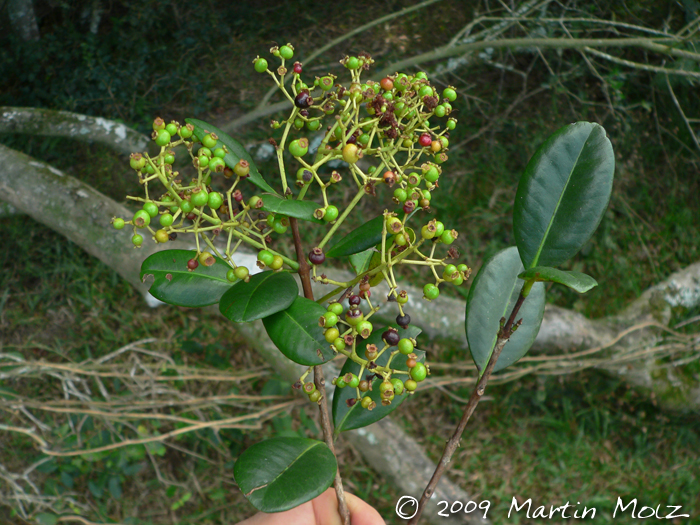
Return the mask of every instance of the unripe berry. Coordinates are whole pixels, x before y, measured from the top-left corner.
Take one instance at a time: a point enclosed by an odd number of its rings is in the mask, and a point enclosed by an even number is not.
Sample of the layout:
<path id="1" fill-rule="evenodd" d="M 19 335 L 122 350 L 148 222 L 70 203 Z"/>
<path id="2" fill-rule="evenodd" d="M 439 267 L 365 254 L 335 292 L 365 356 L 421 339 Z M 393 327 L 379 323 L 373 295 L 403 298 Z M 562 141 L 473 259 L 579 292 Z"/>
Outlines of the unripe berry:
<path id="1" fill-rule="evenodd" d="M 190 124 L 189 123 L 184 126 L 180 127 L 178 133 L 179 134 L 181 138 L 186 139 L 191 138 L 194 132 L 194 127 Z"/>
<path id="2" fill-rule="evenodd" d="M 243 178 L 248 176 L 250 171 L 250 166 L 249 162 L 244 159 L 240 159 L 234 167 L 233 171 L 236 176 Z"/>
<path id="3" fill-rule="evenodd" d="M 196 207 L 200 207 L 206 205 L 208 201 L 208 195 L 207 191 L 203 188 L 198 189 L 196 187 L 190 198 L 192 205 Z"/>
<path id="4" fill-rule="evenodd" d="M 132 221 L 134 225 L 138 228 L 144 228 L 150 224 L 151 217 L 147 211 L 143 210 L 138 210 L 134 215 Z"/>
<path id="5" fill-rule="evenodd" d="M 331 222 L 336 220 L 339 214 L 339 212 L 336 206 L 330 205 L 326 208 L 323 218 L 323 220 L 327 222 Z"/>
<path id="6" fill-rule="evenodd" d="M 290 142 L 289 147 L 289 152 L 295 157 L 300 157 L 304 156 L 308 152 L 309 142 L 307 138 L 300 138 L 302 139 L 297 139 Z"/>
<path id="7" fill-rule="evenodd" d="M 207 203 L 210 208 L 216 210 L 223 204 L 224 200 L 222 195 L 218 192 L 211 192 L 208 196 L 208 201 Z"/>
<path id="8" fill-rule="evenodd" d="M 362 153 L 360 149 L 354 144 L 346 144 L 342 150 L 342 156 L 344 161 L 350 164 L 354 164 L 362 157 Z"/>
<path id="9" fill-rule="evenodd" d="M 208 252 L 202 252 L 199 256 L 199 261 L 203 266 L 207 266 L 207 267 L 211 266 L 215 264 L 216 260 L 214 256 Z"/>
<path id="10" fill-rule="evenodd" d="M 415 380 L 416 382 L 420 382 L 424 380 L 427 376 L 427 369 L 423 363 L 417 362 L 415 366 L 411 369 L 410 374 L 411 379 Z"/>
<path id="11" fill-rule="evenodd" d="M 132 153 L 130 157 L 130 165 L 132 169 L 137 170 L 141 170 L 146 164 L 146 159 L 139 153 Z"/>
<path id="12" fill-rule="evenodd" d="M 294 54 L 292 46 L 288 45 L 284 45 L 279 48 L 279 53 L 282 58 L 286 60 L 288 60 L 292 59 Z"/>
<path id="13" fill-rule="evenodd" d="M 203 137 L 202 138 L 202 143 L 204 147 L 209 148 L 214 148 L 217 144 L 218 140 L 218 136 L 216 134 L 212 133 L 208 133 Z"/>
<path id="14" fill-rule="evenodd" d="M 324 335 L 325 339 L 329 344 L 334 342 L 339 336 L 339 331 L 336 327 L 332 327 L 325 330 Z"/>
<path id="15" fill-rule="evenodd" d="M 156 242 L 161 243 L 163 243 L 168 242 L 169 238 L 169 234 L 163 229 L 158 229 L 155 234 L 155 238 Z"/>
<path id="16" fill-rule="evenodd" d="M 158 130 L 157 135 L 155 141 L 157 145 L 162 147 L 166 146 L 170 143 L 171 139 L 171 135 L 164 129 L 159 131 Z"/>
<path id="17" fill-rule="evenodd" d="M 346 312 L 345 317 L 347 324 L 351 326 L 356 326 L 364 320 L 364 315 L 361 310 L 357 309 L 351 309 Z"/>
<path id="18" fill-rule="evenodd" d="M 409 355 L 413 352 L 414 348 L 413 342 L 407 338 L 402 338 L 398 343 L 398 348 L 400 352 L 405 355 Z"/>
<path id="19" fill-rule="evenodd" d="M 141 246 L 143 242 L 143 238 L 141 235 L 137 234 L 134 234 L 132 238 L 132 242 L 134 246 L 139 247 Z"/>
<path id="20" fill-rule="evenodd" d="M 274 254 L 272 263 L 268 266 L 274 271 L 279 270 L 283 265 L 284 261 L 281 256 L 277 255 L 275 255 Z"/>
<path id="21" fill-rule="evenodd" d="M 254 62 L 254 67 L 255 71 L 259 73 L 263 73 L 267 70 L 268 66 L 267 60 L 263 58 L 257 58 Z"/>
<path id="22" fill-rule="evenodd" d="M 429 283 L 424 286 L 423 291 L 425 299 L 432 300 L 436 299 L 439 295 L 439 290 L 437 286 L 431 283 Z"/>
<path id="23" fill-rule="evenodd" d="M 247 267 L 241 266 L 239 266 L 233 270 L 234 274 L 234 276 L 238 279 L 246 281 L 248 279 L 249 275 L 249 271 Z"/>
<path id="24" fill-rule="evenodd" d="M 270 251 L 266 250 L 261 250 L 258 254 L 257 259 L 261 262 L 266 266 L 270 266 L 274 260 L 274 256 Z"/>
<path id="25" fill-rule="evenodd" d="M 356 327 L 357 331 L 363 339 L 367 339 L 371 335 L 373 327 L 372 323 L 365 320 L 358 323 Z"/>
<path id="26" fill-rule="evenodd" d="M 343 305 L 337 302 L 335 302 L 328 305 L 327 310 L 330 312 L 332 312 L 338 316 L 342 314 L 343 312 Z"/>
<path id="27" fill-rule="evenodd" d="M 125 223 L 124 219 L 120 218 L 115 218 L 112 220 L 112 224 L 115 229 L 120 230 L 124 228 L 125 224 Z"/>
<path id="28" fill-rule="evenodd" d="M 405 381 L 404 386 L 407 391 L 412 392 L 416 390 L 417 386 L 417 382 L 412 379 L 408 379 L 410 380 Z"/>

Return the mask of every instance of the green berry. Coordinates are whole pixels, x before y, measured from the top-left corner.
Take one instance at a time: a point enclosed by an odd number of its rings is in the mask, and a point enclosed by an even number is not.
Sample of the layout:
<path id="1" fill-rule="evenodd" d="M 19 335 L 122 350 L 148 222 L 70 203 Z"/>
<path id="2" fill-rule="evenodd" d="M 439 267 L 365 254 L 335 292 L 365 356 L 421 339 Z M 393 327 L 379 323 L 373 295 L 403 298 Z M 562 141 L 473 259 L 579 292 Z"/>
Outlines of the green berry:
<path id="1" fill-rule="evenodd" d="M 354 388 L 358 388 L 360 380 L 359 379 L 356 374 L 351 374 L 351 378 L 349 382 L 346 382 L 347 386 Z"/>
<path id="2" fill-rule="evenodd" d="M 456 286 L 460 286 L 464 282 L 464 278 L 460 275 L 452 281 L 452 284 Z"/>
<path id="3" fill-rule="evenodd" d="M 308 121 L 306 124 L 307 129 L 311 131 L 316 131 L 320 128 L 321 124 L 320 120 L 314 120 L 312 121 Z"/>
<path id="4" fill-rule="evenodd" d="M 338 378 L 336 381 L 336 387 L 341 388 L 343 388 L 347 386 L 346 382 L 342 378 Z"/>
<path id="5" fill-rule="evenodd" d="M 404 386 L 407 391 L 412 392 L 416 390 L 417 386 L 417 382 L 412 379 L 408 379 L 404 384 Z"/>
<path id="6" fill-rule="evenodd" d="M 266 250 L 261 250 L 258 254 L 257 259 L 267 266 L 269 266 L 273 263 L 274 257 L 274 256 L 270 251 Z"/>
<path id="7" fill-rule="evenodd" d="M 295 157 L 301 157 L 305 155 L 308 151 L 309 141 L 305 138 L 300 138 L 302 139 L 297 139 L 290 142 L 289 147 L 289 152 Z"/>
<path id="8" fill-rule="evenodd" d="M 150 224 L 151 217 L 147 211 L 143 210 L 138 210 L 134 215 L 132 221 L 134 225 L 138 228 L 144 228 Z"/>
<path id="9" fill-rule="evenodd" d="M 120 218 L 115 218 L 112 220 L 112 224 L 115 229 L 120 230 L 124 228 L 125 224 L 125 223 L 124 219 Z"/>
<path id="10" fill-rule="evenodd" d="M 359 334 L 364 338 L 367 338 L 372 334 L 373 326 L 371 322 L 366 320 L 363 320 L 357 324 L 356 329 Z"/>
<path id="11" fill-rule="evenodd" d="M 308 396 L 311 402 L 313 402 L 317 403 L 321 399 L 322 395 L 320 391 L 317 390 Z"/>
<path id="12" fill-rule="evenodd" d="M 433 90 L 430 86 L 424 85 L 424 86 L 420 88 L 419 93 L 418 93 L 421 98 L 427 96 L 432 96 L 433 94 Z"/>
<path id="13" fill-rule="evenodd" d="M 157 243 L 164 243 L 168 242 L 169 238 L 169 235 L 164 229 L 160 229 L 156 231 L 155 235 L 155 239 Z"/>
<path id="14" fill-rule="evenodd" d="M 441 234 L 440 239 L 444 244 L 449 245 L 453 243 L 457 236 L 457 232 L 454 230 L 446 230 Z"/>
<path id="15" fill-rule="evenodd" d="M 263 73 L 267 70 L 268 66 L 268 61 L 263 58 L 257 58 L 254 63 L 254 67 L 255 71 L 259 73 Z"/>
<path id="16" fill-rule="evenodd" d="M 301 129 L 303 128 L 305 124 L 304 120 L 298 117 L 294 120 L 293 124 L 296 129 Z"/>
<path id="17" fill-rule="evenodd" d="M 183 199 L 181 203 L 180 204 L 180 208 L 182 212 L 186 214 L 190 212 L 194 209 L 194 205 L 188 200 Z"/>
<path id="18" fill-rule="evenodd" d="M 432 300 L 436 299 L 439 295 L 439 290 L 437 286 L 433 284 L 429 283 L 424 286 L 423 290 L 424 296 L 427 300 Z"/>
<path id="19" fill-rule="evenodd" d="M 339 351 L 341 351 L 345 349 L 346 345 L 345 341 L 342 338 L 338 337 L 337 339 L 332 342 L 333 346 Z"/>
<path id="20" fill-rule="evenodd" d="M 446 113 L 445 108 L 443 105 L 439 105 L 435 108 L 434 112 L 435 116 L 440 117 L 438 118 L 444 117 Z"/>
<path id="21" fill-rule="evenodd" d="M 343 307 L 341 303 L 332 303 L 328 305 L 327 310 L 330 312 L 332 312 L 338 316 L 342 314 L 343 312 Z"/>
<path id="22" fill-rule="evenodd" d="M 362 408 L 369 409 L 369 408 L 374 402 L 368 394 L 367 396 L 363 397 L 360 403 L 361 403 Z"/>
<path id="23" fill-rule="evenodd" d="M 200 207 L 206 205 L 208 201 L 208 195 L 207 191 L 203 188 L 191 195 L 190 200 L 191 204 L 196 207 Z"/>
<path id="24" fill-rule="evenodd" d="M 249 276 L 249 271 L 247 267 L 243 266 L 238 266 L 238 267 L 234 269 L 234 274 L 237 279 L 244 280 Z"/>
<path id="25" fill-rule="evenodd" d="M 194 130 L 193 126 L 190 124 L 185 125 L 187 126 L 183 126 L 179 128 L 178 134 L 179 134 L 181 138 L 186 139 L 190 138 L 193 134 L 193 130 Z"/>
<path id="26" fill-rule="evenodd" d="M 229 282 L 233 282 L 237 280 L 234 269 L 229 269 L 227 272 L 226 277 Z"/>
<path id="27" fill-rule="evenodd" d="M 399 395 L 403 393 L 404 389 L 404 384 L 402 380 L 398 378 L 393 378 L 390 380 L 394 391 L 396 395 Z"/>
<path id="28" fill-rule="evenodd" d="M 172 122 L 168 124 L 167 124 L 164 129 L 172 136 L 176 135 L 178 132 L 178 127 L 176 123 Z"/>
<path id="29" fill-rule="evenodd" d="M 414 349 L 414 346 L 411 340 L 407 338 L 404 338 L 399 341 L 398 346 L 400 353 L 407 355 L 412 353 Z"/>
<path id="30" fill-rule="evenodd" d="M 338 323 L 338 317 L 335 313 L 328 311 L 323 314 L 324 321 L 323 319 L 323 323 L 324 322 L 323 326 L 328 328 L 333 327 Z"/>
<path id="31" fill-rule="evenodd" d="M 428 226 L 430 225 L 424 225 L 421 229 L 421 234 L 422 238 L 427 239 L 431 239 L 435 236 L 435 232 Z"/>
<path id="32" fill-rule="evenodd" d="M 459 275 L 458 270 L 456 266 L 452 264 L 449 264 L 444 268 L 442 277 L 446 282 L 451 282 Z"/>
<path id="33" fill-rule="evenodd" d="M 173 216 L 169 213 L 164 213 L 166 214 L 161 215 L 159 221 L 161 226 L 166 227 L 167 227 L 171 226 L 174 221 L 174 220 Z"/>
<path id="34" fill-rule="evenodd" d="M 289 60 L 293 58 L 294 54 L 293 50 L 290 46 L 286 45 L 284 45 L 279 48 L 279 52 L 281 57 L 286 60 Z"/>
<path id="35" fill-rule="evenodd" d="M 171 140 L 171 136 L 169 132 L 164 129 L 158 132 L 157 136 L 155 141 L 157 145 L 163 147 L 167 146 L 170 142 Z"/>
<path id="36" fill-rule="evenodd" d="M 443 233 L 445 230 L 444 225 L 442 222 L 438 221 L 436 221 L 436 228 L 435 235 L 436 237 L 440 237 Z"/>
<path id="37" fill-rule="evenodd" d="M 415 78 L 418 79 L 428 80 L 427 74 L 425 72 L 421 71 L 420 71 L 415 74 Z"/>
<path id="38" fill-rule="evenodd" d="M 152 218 L 158 215 L 159 211 L 158 207 L 155 203 L 151 202 L 147 202 L 143 204 L 143 210 L 147 212 L 151 218 Z"/>
<path id="39" fill-rule="evenodd" d="M 348 57 L 344 66 L 348 69 L 354 70 L 359 68 L 360 67 L 360 63 L 358 58 L 356 57 Z"/>
<path id="40" fill-rule="evenodd" d="M 453 88 L 449 87 L 444 89 L 442 94 L 443 98 L 447 98 L 450 102 L 454 102 L 456 100 L 457 96 L 456 92 Z"/>
<path id="41" fill-rule="evenodd" d="M 447 121 L 446 126 L 448 130 L 454 130 L 456 126 L 456 120 L 457 119 L 451 118 Z"/>
<path id="42" fill-rule="evenodd" d="M 327 222 L 331 222 L 337 219 L 339 212 L 336 206 L 332 205 L 329 205 L 326 209 L 323 218 L 323 220 Z"/>
<path id="43" fill-rule="evenodd" d="M 328 76 L 320 78 L 319 80 L 319 84 L 320 88 L 324 91 L 328 91 L 333 88 L 334 82 L 332 77 Z"/>
<path id="44" fill-rule="evenodd" d="M 208 206 L 215 210 L 219 208 L 223 204 L 224 200 L 222 195 L 218 192 L 211 192 L 208 196 Z"/>
<path id="45" fill-rule="evenodd" d="M 410 374 L 411 377 L 414 381 L 419 382 L 423 381 L 427 376 L 427 369 L 423 363 L 418 362 L 415 366 L 411 369 Z"/>
<path id="46" fill-rule="evenodd" d="M 281 256 L 277 255 L 275 255 L 274 254 L 272 263 L 269 265 L 272 270 L 278 270 L 283 267 L 284 261 Z"/>
<path id="47" fill-rule="evenodd" d="M 133 245 L 137 247 L 141 246 L 143 242 L 143 238 L 141 235 L 137 234 L 135 234 L 134 236 L 133 234 L 132 241 Z"/>
<path id="48" fill-rule="evenodd" d="M 404 203 L 408 198 L 408 194 L 405 190 L 401 188 L 397 188 L 394 192 L 393 194 L 394 196 L 399 202 Z"/>
<path id="49" fill-rule="evenodd" d="M 174 163 L 175 159 L 175 156 L 171 151 L 164 156 L 164 162 L 171 165 Z"/>
<path id="50" fill-rule="evenodd" d="M 202 144 L 207 148 L 213 148 L 217 145 L 218 139 L 216 135 L 212 133 L 209 133 L 202 137 Z"/>
<path id="51" fill-rule="evenodd" d="M 223 172 L 226 166 L 224 160 L 218 157 L 214 157 L 209 160 L 208 166 L 212 172 Z"/>

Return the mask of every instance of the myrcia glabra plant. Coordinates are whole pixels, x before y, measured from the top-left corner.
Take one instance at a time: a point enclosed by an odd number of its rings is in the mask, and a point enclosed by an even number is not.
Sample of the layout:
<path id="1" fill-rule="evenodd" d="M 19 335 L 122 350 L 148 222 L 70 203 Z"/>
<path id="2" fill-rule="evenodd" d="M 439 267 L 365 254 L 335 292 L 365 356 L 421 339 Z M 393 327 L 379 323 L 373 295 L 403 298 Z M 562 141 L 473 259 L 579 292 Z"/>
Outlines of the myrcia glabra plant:
<path id="1" fill-rule="evenodd" d="M 442 283 L 460 286 L 472 273 L 465 263 L 449 262 L 460 256 L 452 244 L 459 234 L 436 219 L 426 218 L 448 158 L 449 134 L 458 122 L 450 116 L 457 93 L 451 86 L 438 93 L 424 73 L 391 75 L 378 82 L 360 79 L 374 61 L 366 53 L 340 60 L 352 77 L 346 85 L 337 84 L 334 74 L 304 82 L 301 62 L 290 63 L 295 51 L 290 44 L 270 49 L 281 64 L 272 71 L 263 57 L 253 61 L 255 71 L 269 76 L 293 107 L 288 119 L 271 125 L 282 134 L 269 142 L 275 147 L 280 177 L 276 189 L 265 180 L 242 145 L 210 124 L 191 118 L 183 125 L 154 120 L 152 137 L 161 150 L 156 156 L 134 153 L 130 160 L 146 195 L 129 198 L 143 204 L 130 221 L 114 217 L 114 228 L 133 227 L 132 244 L 142 246 L 145 231 L 163 245 L 182 234 L 194 234 L 197 251 L 165 250 L 146 258 L 140 274 L 154 277 L 150 293 L 166 303 L 194 308 L 218 303 L 221 313 L 236 324 L 261 319 L 271 340 L 288 359 L 309 367 L 294 386 L 319 405 L 325 441 L 280 436 L 251 446 L 235 461 L 234 479 L 252 505 L 265 512 L 285 511 L 318 496 L 335 481 L 341 515 L 348 519 L 333 443 L 339 432 L 378 422 L 413 393 L 430 372 L 415 338 L 422 332 L 411 322 L 409 297 L 396 281 L 395 269 L 403 264 L 425 267 L 430 281 L 423 287 L 423 300 L 436 300 Z M 533 343 L 543 318 L 546 280 L 584 292 L 597 284 L 587 275 L 553 268 L 575 255 L 598 227 L 610 197 L 615 158 L 603 127 L 582 121 L 557 130 L 536 152 L 522 174 L 516 196 L 513 225 L 517 246 L 500 251 L 483 265 L 470 288 L 466 310 L 466 336 L 479 373 L 479 381 L 413 518 L 414 523 L 433 492 L 491 375 L 521 359 Z M 362 198 L 386 194 L 382 187 L 394 188 L 384 213 L 340 237 L 341 227 Z M 381 307 L 371 288 L 384 280 L 389 286 L 388 300 L 399 304 L 395 326 L 378 326 L 373 316 Z M 347 282 L 334 281 L 319 271 L 326 258 L 349 262 L 356 277 Z M 297 221 L 329 226 L 322 240 L 309 251 L 303 249 Z M 345 359 L 339 377 L 333 379 L 332 415 L 328 414 L 322 365 L 334 359 Z M 236 251 L 243 243 L 258 250 L 259 274 L 235 263 Z M 182 146 L 197 175 L 190 178 L 173 169 L 175 149 Z M 310 280 L 333 286 L 323 298 L 314 299 Z M 345 195 L 343 177 L 354 195 L 340 210 L 337 196 Z M 290 231 L 294 250 L 278 249 Z M 301 296 L 292 272 L 300 275 L 303 291 Z"/>

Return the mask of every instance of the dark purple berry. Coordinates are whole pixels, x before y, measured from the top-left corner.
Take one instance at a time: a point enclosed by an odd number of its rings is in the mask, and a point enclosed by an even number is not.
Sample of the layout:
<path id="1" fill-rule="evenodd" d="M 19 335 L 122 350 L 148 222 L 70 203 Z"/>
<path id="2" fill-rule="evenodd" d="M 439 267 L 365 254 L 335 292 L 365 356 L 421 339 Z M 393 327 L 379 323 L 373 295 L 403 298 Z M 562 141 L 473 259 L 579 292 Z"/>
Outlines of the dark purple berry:
<path id="1" fill-rule="evenodd" d="M 357 306 L 360 304 L 361 300 L 361 299 L 359 296 L 355 295 L 351 295 L 348 300 L 349 304 L 352 306 Z"/>
<path id="2" fill-rule="evenodd" d="M 301 109 L 305 109 L 311 106 L 313 99 L 310 95 L 308 90 L 301 90 L 297 95 L 294 102 L 297 107 Z"/>
<path id="3" fill-rule="evenodd" d="M 405 328 L 409 326 L 411 320 L 410 315 L 406 314 L 402 316 L 400 314 L 396 317 L 396 321 L 399 326 L 405 329 Z"/>
<path id="4" fill-rule="evenodd" d="M 411 200 L 409 200 L 403 205 L 403 209 L 406 214 L 408 214 L 412 213 L 415 209 L 415 202 Z"/>
<path id="5" fill-rule="evenodd" d="M 317 265 L 323 264 L 325 260 L 325 255 L 320 248 L 316 247 L 309 254 L 309 260 L 312 264 Z"/>
<path id="6" fill-rule="evenodd" d="M 397 346 L 400 339 L 400 337 L 396 329 L 390 328 L 382 334 L 382 338 L 385 342 L 391 346 Z"/>
<path id="7" fill-rule="evenodd" d="M 169 240 L 172 241 L 176 240 L 177 238 L 177 233 L 175 232 L 173 232 L 169 234 Z"/>
<path id="8" fill-rule="evenodd" d="M 352 407 L 357 401 L 357 399 L 353 398 L 346 400 L 346 403 L 348 407 Z"/>
<path id="9" fill-rule="evenodd" d="M 297 62 L 295 62 L 293 66 L 293 69 L 294 73 L 299 74 L 302 72 L 302 67 L 301 63 Z"/>

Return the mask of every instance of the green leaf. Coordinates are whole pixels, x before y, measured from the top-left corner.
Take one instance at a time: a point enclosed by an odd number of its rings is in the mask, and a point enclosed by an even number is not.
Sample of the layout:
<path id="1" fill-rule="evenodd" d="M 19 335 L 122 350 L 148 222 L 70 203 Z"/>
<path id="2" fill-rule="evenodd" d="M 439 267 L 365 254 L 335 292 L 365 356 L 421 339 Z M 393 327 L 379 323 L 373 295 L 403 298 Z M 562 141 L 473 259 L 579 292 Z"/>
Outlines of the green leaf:
<path id="1" fill-rule="evenodd" d="M 264 326 L 271 340 L 286 357 L 297 363 L 308 366 L 321 364 L 331 359 L 334 355 L 329 343 L 325 340 L 322 329 L 318 323 L 320 317 L 327 310 L 317 303 L 298 295 L 293 303 L 286 309 L 263 319 Z"/>
<path id="2" fill-rule="evenodd" d="M 233 168 L 238 162 L 242 158 L 250 163 L 250 172 L 247 179 L 263 191 L 278 194 L 263 178 L 253 160 L 252 157 L 240 143 L 221 130 L 214 126 L 198 119 L 188 118 L 186 122 L 193 125 L 195 129 L 194 133 L 200 140 L 208 133 L 215 133 L 219 138 L 219 145 L 223 144 L 227 147 L 229 151 L 223 159 L 228 167 Z"/>
<path id="3" fill-rule="evenodd" d="M 58 516 L 54 514 L 44 513 L 40 513 L 35 516 L 35 520 L 41 525 L 56 525 L 58 522 Z"/>
<path id="4" fill-rule="evenodd" d="M 501 317 L 509 318 L 524 283 L 517 278 L 524 270 L 516 247 L 511 247 L 497 253 L 481 267 L 471 287 L 467 301 L 465 326 L 471 355 L 481 375 L 488 363 L 496 343 Z M 522 318 L 523 323 L 506 344 L 493 371 L 501 370 L 514 363 L 524 356 L 530 348 L 535 339 L 540 327 L 544 313 L 545 299 L 544 283 L 535 283 L 517 314 L 516 320 Z"/>
<path id="5" fill-rule="evenodd" d="M 521 178 L 516 195 L 513 218 L 516 243 L 525 268 L 540 266 L 557 266 L 577 253 L 592 235 L 599 224 L 610 199 L 615 165 L 613 149 L 604 129 L 600 125 L 586 122 L 579 122 L 561 128 L 546 140 L 530 160 Z"/>
<path id="6" fill-rule="evenodd" d="M 384 216 L 380 215 L 352 231 L 337 242 L 326 254 L 327 257 L 339 257 L 346 256 L 361 252 L 376 245 L 381 242 L 383 226 Z"/>
<path id="7" fill-rule="evenodd" d="M 325 491 L 333 482 L 337 469 L 336 458 L 324 442 L 310 439 L 295 437 L 277 437 L 253 445 L 243 452 L 234 465 L 234 478 L 244 495 L 254 507 L 261 511 L 269 513 L 286 511 L 313 499 Z"/>
<path id="8" fill-rule="evenodd" d="M 154 281 L 149 290 L 154 297 L 169 304 L 188 307 L 202 307 L 217 303 L 225 292 L 231 288 L 232 283 L 226 279 L 226 274 L 231 267 L 220 259 L 215 257 L 216 261 L 214 265 L 207 267 L 201 264 L 195 271 L 189 271 L 186 262 L 194 257 L 196 252 L 185 250 L 166 250 L 152 254 L 142 263 L 140 276 L 143 281 L 150 275 L 154 276 Z"/>
<path id="9" fill-rule="evenodd" d="M 228 319 L 234 322 L 247 322 L 266 317 L 281 311 L 290 306 L 298 296 L 298 286 L 293 277 L 286 271 L 279 272 L 267 271 L 251 276 L 248 283 L 241 281 L 229 289 L 221 298 L 219 305 L 220 312 Z"/>
<path id="10" fill-rule="evenodd" d="M 335 433 L 367 426 L 385 417 L 398 407 L 409 395 L 405 393 L 396 396 L 390 405 L 386 406 L 382 405 L 380 397 L 379 385 L 382 381 L 376 378 L 373 381 L 373 390 L 364 394 L 370 396 L 377 405 L 372 411 L 362 408 L 358 402 L 351 407 L 347 407 L 347 400 L 356 397 L 356 390 L 350 387 L 336 388 L 334 393 L 332 408 Z M 366 344 L 375 344 L 381 350 L 385 344 L 380 337 L 388 327 L 381 330 L 375 330 L 368 339 L 357 344 L 357 351 L 359 355 L 364 356 Z M 349 372 L 359 374 L 360 366 L 348 358 L 338 376 L 341 377 Z M 416 338 L 422 331 L 411 324 L 407 329 L 398 328 L 400 336 L 404 338 Z M 397 354 L 392 360 L 391 367 L 398 370 L 408 370 L 405 364 L 407 358 L 402 354 Z M 385 366 L 392 350 L 390 347 L 375 361 L 379 366 Z M 420 362 L 425 362 L 425 352 L 418 350 L 413 350 Z M 408 379 L 408 375 L 396 375 L 404 381 Z"/>
<path id="11" fill-rule="evenodd" d="M 564 271 L 549 267 L 533 267 L 517 276 L 524 280 L 534 280 L 538 282 L 553 282 L 562 284 L 580 293 L 584 293 L 598 285 L 594 278 L 581 272 L 573 271 Z"/>
<path id="12" fill-rule="evenodd" d="M 301 201 L 290 199 L 285 199 L 276 195 L 268 194 L 262 195 L 263 205 L 260 209 L 264 211 L 282 214 L 288 216 L 311 222 L 320 223 L 324 221 L 315 218 L 313 214 L 319 205 L 311 201 Z"/>
<path id="13" fill-rule="evenodd" d="M 117 476 L 113 476 L 109 478 L 108 485 L 109 491 L 113 498 L 119 500 L 122 496 L 122 491 L 121 482 Z"/>
<path id="14" fill-rule="evenodd" d="M 353 254 L 349 256 L 349 261 L 354 270 L 357 276 L 365 272 L 370 268 L 370 264 L 375 254 L 381 257 L 381 255 L 372 248 L 359 253 Z"/>

